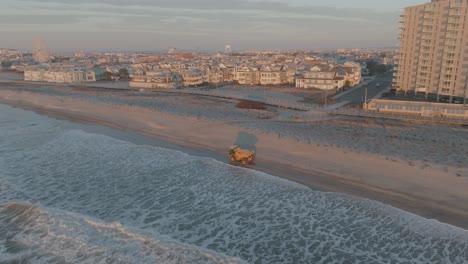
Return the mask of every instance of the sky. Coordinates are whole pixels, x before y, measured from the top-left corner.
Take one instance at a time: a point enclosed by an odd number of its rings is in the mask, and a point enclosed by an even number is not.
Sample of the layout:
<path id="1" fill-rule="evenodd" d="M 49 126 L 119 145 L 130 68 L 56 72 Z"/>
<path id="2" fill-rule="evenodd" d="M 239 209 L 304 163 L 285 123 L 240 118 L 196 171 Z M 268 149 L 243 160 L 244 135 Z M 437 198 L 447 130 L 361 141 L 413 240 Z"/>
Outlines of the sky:
<path id="1" fill-rule="evenodd" d="M 161 51 L 173 47 L 183 50 L 200 51 L 216 50 L 221 51 L 227 43 L 235 50 L 344 48 L 396 47 L 399 16 L 405 7 L 430 2 L 429 0 L 242 0 L 0 0 L 0 48 L 15 48 L 26 51 L 32 49 L 32 38 L 39 36 L 46 41 L 51 51 Z"/>

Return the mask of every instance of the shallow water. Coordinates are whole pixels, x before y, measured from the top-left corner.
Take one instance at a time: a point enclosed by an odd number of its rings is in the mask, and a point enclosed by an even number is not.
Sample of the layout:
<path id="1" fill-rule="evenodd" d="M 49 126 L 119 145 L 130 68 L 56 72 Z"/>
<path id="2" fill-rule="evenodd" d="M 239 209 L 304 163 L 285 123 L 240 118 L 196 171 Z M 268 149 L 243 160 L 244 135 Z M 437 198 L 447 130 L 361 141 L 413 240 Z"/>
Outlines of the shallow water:
<path id="1" fill-rule="evenodd" d="M 323 193 L 267 174 L 232 166 L 210 159 L 190 156 L 181 152 L 150 146 L 140 146 L 103 135 L 93 134 L 70 128 L 61 121 L 0 105 L 0 264 L 21 260 L 36 263 L 261 263 L 391 263 L 468 263 L 468 231 L 413 215 L 380 203 L 333 193 Z"/>

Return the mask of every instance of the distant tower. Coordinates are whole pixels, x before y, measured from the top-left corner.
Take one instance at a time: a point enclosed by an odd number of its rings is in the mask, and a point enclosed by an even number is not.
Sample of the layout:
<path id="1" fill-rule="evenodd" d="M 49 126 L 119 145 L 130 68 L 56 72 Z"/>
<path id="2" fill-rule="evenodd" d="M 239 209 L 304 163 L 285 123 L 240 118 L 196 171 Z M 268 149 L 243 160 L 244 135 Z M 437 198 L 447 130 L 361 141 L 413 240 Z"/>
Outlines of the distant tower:
<path id="1" fill-rule="evenodd" d="M 172 47 L 168 49 L 168 54 L 177 54 L 178 52 L 179 51 L 175 48 Z"/>
<path id="2" fill-rule="evenodd" d="M 230 54 L 232 52 L 232 48 L 231 45 L 226 45 L 225 48 L 225 52 L 226 54 Z"/>
<path id="3" fill-rule="evenodd" d="M 33 40 L 33 48 L 34 58 L 36 62 L 41 63 L 47 63 L 49 60 L 49 52 L 48 47 L 45 41 L 40 37 L 35 37 Z"/>

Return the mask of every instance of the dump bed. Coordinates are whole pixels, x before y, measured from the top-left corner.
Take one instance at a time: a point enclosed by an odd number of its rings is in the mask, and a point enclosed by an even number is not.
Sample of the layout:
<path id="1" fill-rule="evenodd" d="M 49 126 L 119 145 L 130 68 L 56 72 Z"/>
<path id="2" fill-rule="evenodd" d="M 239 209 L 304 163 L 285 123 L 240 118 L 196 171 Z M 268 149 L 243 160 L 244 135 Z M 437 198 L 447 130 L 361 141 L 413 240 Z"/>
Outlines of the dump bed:
<path id="1" fill-rule="evenodd" d="M 241 147 L 239 147 L 235 149 L 235 152 L 241 155 L 246 156 L 250 156 L 254 154 L 254 151 L 252 151 L 240 148 Z"/>
<path id="2" fill-rule="evenodd" d="M 252 151 L 245 149 L 235 145 L 230 147 L 230 153 L 231 151 L 233 155 L 234 154 L 239 157 L 243 157 L 247 158 L 253 156 L 255 152 L 256 151 Z"/>

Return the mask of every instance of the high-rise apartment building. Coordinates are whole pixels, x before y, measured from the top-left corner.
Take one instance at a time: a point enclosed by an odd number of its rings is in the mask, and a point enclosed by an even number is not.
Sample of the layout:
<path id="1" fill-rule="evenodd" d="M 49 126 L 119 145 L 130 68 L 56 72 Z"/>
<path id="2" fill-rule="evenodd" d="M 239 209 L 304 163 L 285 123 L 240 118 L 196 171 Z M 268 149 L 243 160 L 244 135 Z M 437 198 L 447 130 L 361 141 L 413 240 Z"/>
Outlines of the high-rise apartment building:
<path id="1" fill-rule="evenodd" d="M 397 89 L 424 95 L 439 100 L 443 98 L 452 100 L 456 98 L 466 100 L 468 84 L 468 0 L 433 0 L 429 3 L 415 6 L 407 7 L 401 17 L 401 30 L 399 38 L 400 45 L 399 52 L 399 60 L 394 73 L 393 87 Z"/>

